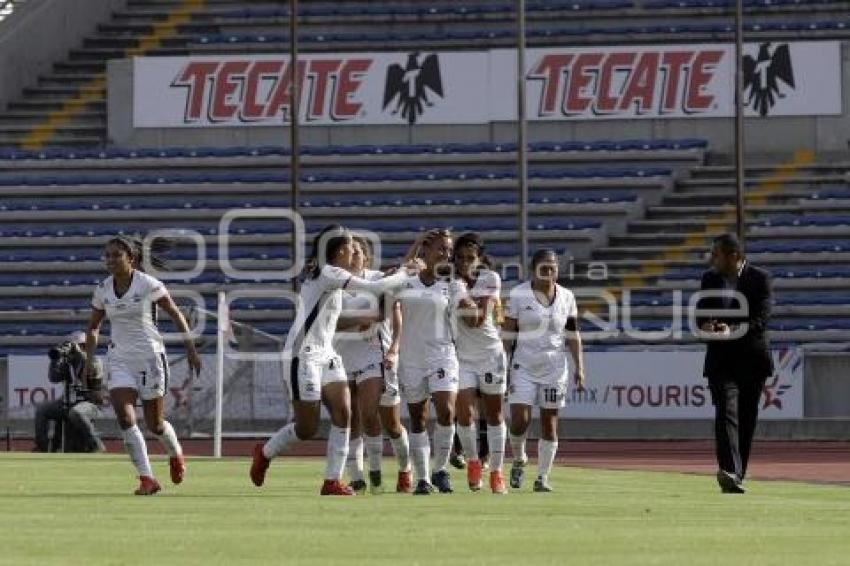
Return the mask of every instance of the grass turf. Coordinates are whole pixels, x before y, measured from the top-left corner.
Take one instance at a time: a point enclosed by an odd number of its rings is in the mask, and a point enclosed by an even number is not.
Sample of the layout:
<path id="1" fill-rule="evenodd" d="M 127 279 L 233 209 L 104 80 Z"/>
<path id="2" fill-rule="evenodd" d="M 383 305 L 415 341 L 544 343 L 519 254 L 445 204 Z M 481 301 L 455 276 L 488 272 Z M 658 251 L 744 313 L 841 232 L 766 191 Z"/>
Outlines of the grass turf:
<path id="1" fill-rule="evenodd" d="M 153 466 L 165 489 L 154 497 L 132 497 L 135 482 L 129 462 L 123 456 L 0 455 L 0 564 L 152 564 L 426 564 L 630 564 L 713 565 L 850 564 L 850 488 L 782 482 L 752 482 L 747 496 L 721 496 L 712 478 L 674 474 L 557 468 L 551 479 L 556 493 L 532 494 L 530 480 L 523 491 L 502 497 L 466 491 L 461 474 L 454 472 L 456 494 L 419 497 L 392 494 L 346 498 L 324 498 L 317 496 L 323 464 L 315 459 L 280 459 L 272 464 L 265 487 L 257 490 L 247 478 L 248 459 L 190 459 L 187 479 L 181 487 L 169 484 L 166 460 L 156 459 Z M 386 461 L 386 484 L 394 486 L 395 464 Z"/>

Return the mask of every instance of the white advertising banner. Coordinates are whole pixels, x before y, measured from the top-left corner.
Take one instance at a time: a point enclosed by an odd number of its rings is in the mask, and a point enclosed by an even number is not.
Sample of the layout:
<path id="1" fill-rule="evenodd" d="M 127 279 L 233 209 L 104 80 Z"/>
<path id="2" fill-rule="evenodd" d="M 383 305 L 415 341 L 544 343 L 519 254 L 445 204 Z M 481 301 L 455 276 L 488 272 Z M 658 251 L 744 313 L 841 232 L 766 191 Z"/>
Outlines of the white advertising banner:
<path id="1" fill-rule="evenodd" d="M 567 418 L 660 420 L 667 419 L 711 419 L 713 414 L 708 383 L 702 376 L 704 353 L 700 351 L 610 351 L 585 353 L 587 388 L 583 394 L 570 388 L 562 415 Z M 237 368 L 232 370 L 225 387 L 228 394 L 223 413 L 227 419 L 281 419 L 287 414 L 288 397 L 277 365 L 247 364 L 254 368 L 248 376 Z M 767 380 L 760 406 L 760 416 L 764 419 L 797 419 L 803 417 L 803 355 L 801 349 L 790 348 L 773 351 L 776 373 Z M 13 356 L 9 357 L 8 403 L 10 417 L 15 418 L 31 417 L 34 404 L 62 397 L 62 386 L 47 382 L 48 356 Z M 172 366 L 166 408 L 170 414 L 184 410 L 191 395 L 195 417 L 211 419 L 214 408 L 214 379 L 215 356 L 203 355 L 204 370 L 200 379 L 189 381 L 185 362 Z"/>
<path id="2" fill-rule="evenodd" d="M 603 419 L 637 419 L 648 420 L 671 419 L 713 419 L 713 408 L 707 380 L 702 377 L 704 353 L 700 351 L 652 351 L 622 352 L 610 351 L 606 352 L 590 352 L 585 355 L 587 386 L 585 393 L 578 393 L 572 386 L 567 396 L 567 404 L 561 415 L 568 418 Z M 772 351 L 776 373 L 767 380 L 760 404 L 760 419 L 797 419 L 803 417 L 803 355 L 801 350 L 791 348 Z"/>
<path id="3" fill-rule="evenodd" d="M 511 49 L 471 52 L 309 54 L 299 60 L 300 114 L 303 125 L 477 124 L 516 119 L 515 54 Z M 527 110 L 530 121 L 668 118 L 720 118 L 734 116 L 734 50 L 731 44 L 558 48 L 538 48 L 527 50 Z M 291 73 L 286 55 L 240 55 L 134 58 L 133 125 L 139 128 L 191 127 L 278 126 L 289 122 Z M 746 113 L 752 117 L 841 114 L 841 61 L 839 41 L 746 44 L 744 62 Z"/>

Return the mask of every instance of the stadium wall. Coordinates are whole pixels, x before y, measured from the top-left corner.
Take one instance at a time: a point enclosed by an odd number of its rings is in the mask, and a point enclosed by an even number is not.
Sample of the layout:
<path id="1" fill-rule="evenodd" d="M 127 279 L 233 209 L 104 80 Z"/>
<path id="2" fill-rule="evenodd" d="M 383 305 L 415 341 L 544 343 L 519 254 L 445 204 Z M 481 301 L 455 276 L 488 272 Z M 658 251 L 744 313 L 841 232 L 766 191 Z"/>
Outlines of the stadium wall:
<path id="1" fill-rule="evenodd" d="M 18 98 L 24 88 L 35 85 L 39 76 L 50 72 L 54 62 L 64 60 L 69 50 L 80 45 L 84 36 L 95 31 L 97 25 L 108 20 L 112 12 L 126 7 L 126 0 L 30 0 L 22 4 L 10 18 L 0 23 L 0 109 L 5 109 L 8 103 Z"/>
<path id="2" fill-rule="evenodd" d="M 108 68 L 108 130 L 110 144 L 125 147 L 156 147 L 182 145 L 215 146 L 254 145 L 286 145 L 288 138 L 287 129 L 282 127 L 148 128 L 134 128 L 132 122 L 133 92 L 132 60 L 116 60 L 110 62 Z M 846 154 L 850 127 L 850 89 L 846 88 L 846 77 L 850 77 L 850 44 L 844 41 L 841 45 L 840 72 L 843 80 L 842 114 L 827 116 L 791 116 L 747 119 L 746 136 L 747 152 L 752 156 L 782 157 L 802 149 L 813 150 L 822 155 Z M 656 139 L 692 137 L 708 139 L 714 153 L 730 155 L 733 151 L 733 121 L 727 118 L 642 119 L 531 122 L 529 126 L 530 140 Z M 510 141 L 515 140 L 515 124 L 508 122 L 494 122 L 487 124 L 435 125 L 431 124 L 401 125 L 314 125 L 302 128 L 302 143 L 316 145 L 378 144 L 407 143 Z"/>
<path id="3" fill-rule="evenodd" d="M 850 440 L 850 378 L 850 353 L 807 351 L 804 358 L 804 409 L 802 418 L 776 420 L 761 419 L 757 433 L 759 438 L 773 440 Z M 712 439 L 712 421 L 703 419 L 571 419 L 567 409 L 561 423 L 560 436 L 569 439 L 621 440 L 694 439 Z M 14 437 L 32 437 L 32 418 L 15 417 L 7 408 L 13 393 L 9 391 L 8 360 L 0 357 L 0 420 L 3 424 L 3 436 L 8 428 Z M 110 423 L 104 423 L 103 431 L 111 431 Z M 533 436 L 537 435 L 538 427 L 534 423 Z M 270 422 L 268 429 L 273 431 L 275 423 Z"/>

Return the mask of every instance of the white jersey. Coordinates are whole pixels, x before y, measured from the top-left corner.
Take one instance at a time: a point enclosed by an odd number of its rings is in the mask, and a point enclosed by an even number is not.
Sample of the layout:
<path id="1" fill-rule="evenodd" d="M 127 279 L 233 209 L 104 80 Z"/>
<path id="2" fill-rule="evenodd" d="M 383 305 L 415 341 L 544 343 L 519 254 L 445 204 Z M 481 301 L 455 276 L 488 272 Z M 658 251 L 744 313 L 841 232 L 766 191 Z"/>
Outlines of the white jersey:
<path id="1" fill-rule="evenodd" d="M 403 321 L 400 346 L 400 364 L 413 368 L 429 368 L 435 365 L 443 365 L 446 360 L 457 359 L 452 328 L 452 306 L 456 304 L 460 289 L 457 282 L 437 279 L 432 285 L 425 285 L 419 277 L 411 277 L 394 296 L 394 299 L 400 301 Z"/>
<path id="2" fill-rule="evenodd" d="M 460 361 L 469 363 L 473 363 L 489 360 L 502 352 L 503 348 L 499 330 L 495 320 L 495 305 L 492 301 L 483 323 L 480 327 L 471 327 L 461 319 L 457 321 L 457 354 Z M 496 272 L 488 270 L 482 270 L 472 288 L 467 293 L 470 298 L 477 299 L 488 297 L 499 299 L 501 288 L 501 279 Z"/>
<path id="3" fill-rule="evenodd" d="M 334 347 L 343 359 L 356 359 L 362 356 L 366 350 L 376 349 L 383 353 L 387 351 L 391 344 L 392 325 L 389 316 L 374 324 L 368 329 L 364 330 L 352 329 L 335 334 Z M 376 303 L 373 295 L 355 291 L 343 291 L 342 312 L 351 311 L 364 311 L 376 308 L 380 308 L 383 297 L 378 297 Z M 361 278 L 371 281 L 376 281 L 385 277 L 381 271 L 365 270 Z"/>
<path id="4" fill-rule="evenodd" d="M 522 369 L 529 380 L 540 383 L 555 383 L 563 379 L 568 370 L 566 341 L 568 319 L 577 317 L 577 308 L 573 292 L 556 284 L 555 296 L 551 305 L 545 306 L 538 300 L 532 290 L 530 282 L 526 282 L 517 286 L 511 291 L 506 310 L 506 318 L 517 319 L 518 331 L 510 366 L 515 369 Z"/>
<path id="5" fill-rule="evenodd" d="M 372 282 L 353 276 L 347 271 L 341 268 L 329 265 L 325 265 L 316 279 L 308 279 L 303 283 L 300 294 L 300 301 L 295 320 L 286 338 L 285 351 L 289 357 L 323 357 L 336 354 L 332 343 L 342 306 L 343 289 L 350 289 L 356 291 L 372 292 L 378 294 L 401 285 L 409 277 L 404 271 L 377 281 Z"/>
<path id="6" fill-rule="evenodd" d="M 129 289 L 120 297 L 116 296 L 113 276 L 108 277 L 98 285 L 93 294 L 92 307 L 105 312 L 111 327 L 111 344 L 110 356 L 127 360 L 149 360 L 157 357 L 165 351 L 163 340 L 156 326 L 155 319 L 155 302 L 168 295 L 163 283 L 147 274 L 134 269 Z"/>

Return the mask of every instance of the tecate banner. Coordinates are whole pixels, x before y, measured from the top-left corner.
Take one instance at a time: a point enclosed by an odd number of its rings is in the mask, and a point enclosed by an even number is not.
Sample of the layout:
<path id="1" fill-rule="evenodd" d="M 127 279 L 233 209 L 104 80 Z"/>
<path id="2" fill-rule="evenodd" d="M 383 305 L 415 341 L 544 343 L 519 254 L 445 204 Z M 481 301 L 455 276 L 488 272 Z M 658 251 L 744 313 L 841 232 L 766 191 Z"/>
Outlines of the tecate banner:
<path id="1" fill-rule="evenodd" d="M 483 124 L 516 119 L 516 53 L 510 49 L 475 52 L 354 53 L 305 55 L 299 61 L 296 74 L 300 92 L 299 116 L 303 125 L 454 124 Z M 683 45 L 528 49 L 526 60 L 526 105 L 530 121 L 666 118 L 721 118 L 734 116 L 734 47 L 730 44 Z M 138 128 L 279 126 L 290 122 L 292 70 L 285 55 L 227 56 L 134 58 L 133 125 Z M 840 114 L 842 82 L 839 41 L 747 44 L 744 56 L 745 105 L 747 116 L 760 117 Z"/>
<path id="2" fill-rule="evenodd" d="M 712 419 L 714 413 L 708 381 L 702 377 L 704 351 L 650 351 L 620 352 L 610 351 L 585 353 L 586 391 L 579 392 L 571 385 L 566 397 L 566 405 L 560 414 L 568 418 L 601 419 Z M 777 420 L 803 418 L 803 355 L 801 350 L 793 348 L 772 351 L 776 373 L 767 379 L 759 406 L 760 418 Z"/>

